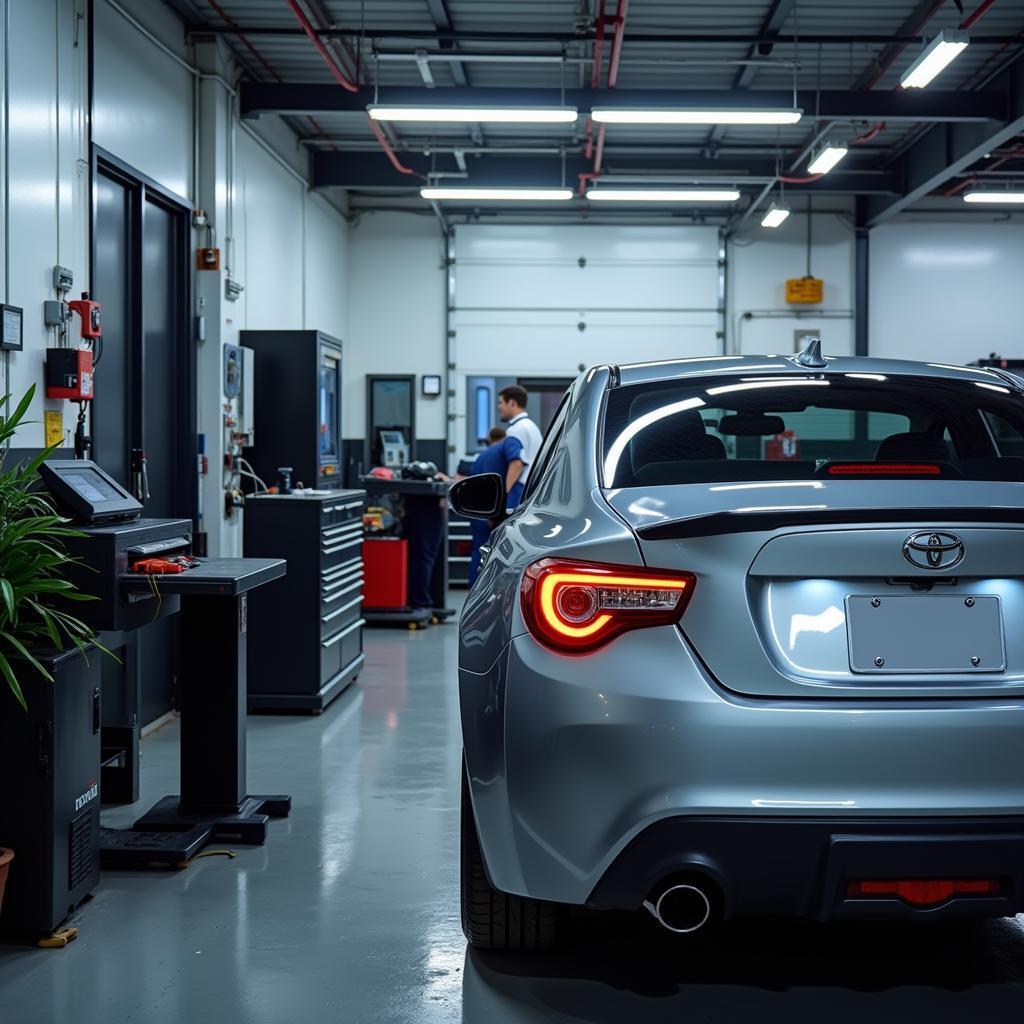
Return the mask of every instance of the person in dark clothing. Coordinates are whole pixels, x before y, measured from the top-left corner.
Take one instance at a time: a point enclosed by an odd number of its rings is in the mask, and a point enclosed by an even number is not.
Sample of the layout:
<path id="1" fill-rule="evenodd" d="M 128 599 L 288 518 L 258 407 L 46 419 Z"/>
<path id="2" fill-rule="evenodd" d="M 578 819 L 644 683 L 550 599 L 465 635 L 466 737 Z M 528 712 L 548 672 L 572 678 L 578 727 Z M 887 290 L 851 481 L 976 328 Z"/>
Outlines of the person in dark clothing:
<path id="1" fill-rule="evenodd" d="M 489 446 L 477 456 L 473 464 L 472 474 L 497 473 L 504 479 L 508 495 L 516 485 L 524 467 L 522 442 L 517 438 L 509 435 L 503 427 L 493 427 L 488 436 Z M 474 583 L 479 572 L 481 553 L 481 548 L 487 541 L 492 531 L 490 523 L 484 520 L 472 519 L 471 523 L 472 543 L 471 558 L 468 577 L 470 585 Z"/>
<path id="2" fill-rule="evenodd" d="M 434 568 L 442 545 L 444 518 L 439 507 L 439 498 L 435 495 L 406 495 L 403 499 L 403 533 L 408 543 L 408 599 L 410 608 L 432 610 L 435 602 L 430 589 Z"/>

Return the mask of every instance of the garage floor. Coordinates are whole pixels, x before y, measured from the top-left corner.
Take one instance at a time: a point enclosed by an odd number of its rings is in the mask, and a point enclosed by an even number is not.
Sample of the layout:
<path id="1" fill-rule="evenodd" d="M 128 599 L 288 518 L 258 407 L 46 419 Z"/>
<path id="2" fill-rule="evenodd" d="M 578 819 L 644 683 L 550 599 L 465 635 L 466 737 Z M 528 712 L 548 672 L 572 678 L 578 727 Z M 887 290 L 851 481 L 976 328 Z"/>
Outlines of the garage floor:
<path id="1" fill-rule="evenodd" d="M 250 717 L 250 781 L 253 791 L 293 793 L 292 818 L 275 823 L 265 848 L 237 847 L 237 858 L 206 857 L 179 874 L 107 872 L 93 900 L 74 917 L 80 938 L 62 952 L 0 948 L 0 1020 L 5 1024 L 66 1021 L 282 1024 L 401 1022 L 627 1022 L 710 1021 L 1019 1020 L 1024 1009 L 1024 919 L 947 927 L 821 926 L 769 921 L 730 925 L 699 955 L 673 944 L 639 917 L 587 915 L 575 922 L 573 948 L 544 958 L 467 956 L 458 921 L 457 845 L 460 745 L 457 704 L 455 624 L 418 634 L 378 631 L 366 634 L 367 666 L 360 681 L 322 717 Z M 168 726 L 144 742 L 143 805 L 104 813 L 108 824 L 126 824 L 155 799 L 176 789 L 177 727 Z"/>

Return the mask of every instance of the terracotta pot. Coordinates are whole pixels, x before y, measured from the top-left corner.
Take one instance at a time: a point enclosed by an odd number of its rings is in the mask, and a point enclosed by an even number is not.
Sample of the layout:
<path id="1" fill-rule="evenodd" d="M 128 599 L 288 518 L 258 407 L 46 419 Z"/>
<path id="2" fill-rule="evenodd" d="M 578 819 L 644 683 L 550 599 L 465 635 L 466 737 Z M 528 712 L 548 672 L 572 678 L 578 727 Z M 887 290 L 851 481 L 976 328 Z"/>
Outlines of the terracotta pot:
<path id="1" fill-rule="evenodd" d="M 0 909 L 2 909 L 3 899 L 8 873 L 10 863 L 14 856 L 14 852 L 9 849 L 0 847 Z"/>

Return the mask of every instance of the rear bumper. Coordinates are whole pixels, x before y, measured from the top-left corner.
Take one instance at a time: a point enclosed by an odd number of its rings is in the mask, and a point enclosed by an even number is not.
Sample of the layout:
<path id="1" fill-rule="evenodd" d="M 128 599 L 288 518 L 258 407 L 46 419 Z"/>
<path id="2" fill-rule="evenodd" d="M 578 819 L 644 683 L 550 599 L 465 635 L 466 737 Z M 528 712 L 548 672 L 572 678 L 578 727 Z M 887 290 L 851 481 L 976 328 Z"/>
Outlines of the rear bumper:
<path id="1" fill-rule="evenodd" d="M 488 673 L 460 672 L 463 733 L 472 800 L 483 854 L 493 884 L 502 891 L 562 903 L 585 904 L 624 850 L 640 835 L 664 819 L 766 821 L 832 821 L 828 835 L 844 833 L 842 822 L 959 820 L 1024 821 L 1024 701 L 811 701 L 753 700 L 723 691 L 701 668 L 676 628 L 664 627 L 630 633 L 583 659 L 548 652 L 527 635 L 517 636 Z M 815 871 L 829 840 L 812 840 L 807 856 Z"/>
<path id="2" fill-rule="evenodd" d="M 791 915 L 816 920 L 875 917 L 920 919 L 1011 916 L 1024 910 L 1024 818 L 923 819 L 677 818 L 659 820 L 636 836 L 615 859 L 587 900 L 589 906 L 605 909 L 636 909 L 662 879 L 677 873 L 693 873 L 712 879 L 718 891 L 723 915 L 756 914 Z M 847 898 L 847 883 L 853 879 L 994 879 L 1000 880 L 999 897 L 956 897 L 923 909 L 894 898 Z"/>

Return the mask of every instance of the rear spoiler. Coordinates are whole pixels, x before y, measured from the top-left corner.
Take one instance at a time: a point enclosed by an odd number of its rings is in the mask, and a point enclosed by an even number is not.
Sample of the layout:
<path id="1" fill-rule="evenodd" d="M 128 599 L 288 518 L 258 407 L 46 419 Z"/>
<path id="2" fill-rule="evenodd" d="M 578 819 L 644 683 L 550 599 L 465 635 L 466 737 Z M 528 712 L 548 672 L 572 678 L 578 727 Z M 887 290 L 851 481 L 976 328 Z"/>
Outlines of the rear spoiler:
<path id="1" fill-rule="evenodd" d="M 720 511 L 641 527 L 636 531 L 640 540 L 671 540 L 750 532 L 769 532 L 790 527 L 886 523 L 943 523 L 985 523 L 1024 524 L 1024 507 L 1014 506 L 991 507 L 810 509 L 804 508 L 747 511 L 741 510 Z"/>

